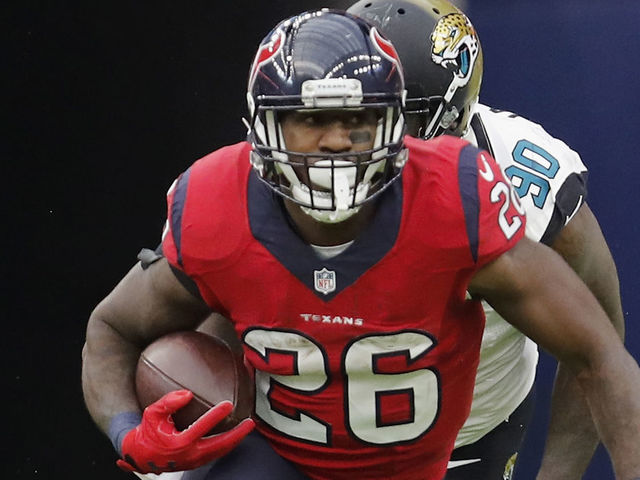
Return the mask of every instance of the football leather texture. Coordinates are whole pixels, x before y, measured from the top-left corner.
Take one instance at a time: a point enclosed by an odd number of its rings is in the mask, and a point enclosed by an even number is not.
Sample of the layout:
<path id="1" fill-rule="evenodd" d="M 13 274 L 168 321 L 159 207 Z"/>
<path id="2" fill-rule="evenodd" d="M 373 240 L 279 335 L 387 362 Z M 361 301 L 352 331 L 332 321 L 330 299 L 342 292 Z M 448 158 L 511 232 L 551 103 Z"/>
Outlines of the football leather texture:
<path id="1" fill-rule="evenodd" d="M 235 353 L 222 339 L 198 331 L 182 331 L 166 335 L 156 340 L 144 349 L 138 361 L 135 382 L 138 399 L 143 409 L 171 391 L 185 389 L 192 391 L 194 395 L 190 403 L 173 414 L 173 420 L 178 430 L 183 430 L 213 406 L 225 400 L 231 401 L 235 405 L 232 413 L 213 429 L 210 434 L 227 431 L 252 414 L 254 402 L 254 392 L 253 383 L 243 361 L 243 357 L 236 349 Z"/>

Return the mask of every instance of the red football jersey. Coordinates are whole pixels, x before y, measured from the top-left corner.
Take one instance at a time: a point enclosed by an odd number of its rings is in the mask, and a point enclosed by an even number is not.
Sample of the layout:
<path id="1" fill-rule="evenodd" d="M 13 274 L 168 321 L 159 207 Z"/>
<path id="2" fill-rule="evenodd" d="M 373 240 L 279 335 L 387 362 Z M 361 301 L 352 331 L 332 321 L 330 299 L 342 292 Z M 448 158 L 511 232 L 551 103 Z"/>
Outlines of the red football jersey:
<path id="1" fill-rule="evenodd" d="M 260 181 L 249 165 L 250 146 L 245 142 L 218 150 L 193 164 L 176 182 L 169 193 L 169 221 L 162 249 L 171 264 L 185 272 L 197 285 L 202 297 L 212 308 L 230 317 L 244 344 L 246 358 L 255 371 L 257 428 L 268 438 L 276 451 L 313 479 L 438 479 L 444 476 L 454 440 L 469 411 L 484 322 L 480 302 L 464 299 L 468 282 L 476 270 L 513 246 L 524 234 L 524 218 L 499 167 L 488 154 L 455 137 L 442 137 L 428 142 L 406 138 L 411 155 L 401 178 L 381 195 L 373 222 L 342 254 L 324 260 L 291 229 L 278 196 Z"/>

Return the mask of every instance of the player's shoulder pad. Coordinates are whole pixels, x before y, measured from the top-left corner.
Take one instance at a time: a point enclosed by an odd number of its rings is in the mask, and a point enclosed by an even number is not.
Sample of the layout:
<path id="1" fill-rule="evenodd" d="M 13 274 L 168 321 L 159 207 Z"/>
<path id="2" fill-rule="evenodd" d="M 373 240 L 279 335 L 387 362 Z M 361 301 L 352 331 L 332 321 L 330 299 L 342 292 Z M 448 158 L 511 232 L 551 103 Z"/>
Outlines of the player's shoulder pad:
<path id="1" fill-rule="evenodd" d="M 223 257 L 236 247 L 232 243 L 238 241 L 230 225 L 244 213 L 243 200 L 246 196 L 246 180 L 250 166 L 248 153 L 251 147 L 245 142 L 222 148 L 198 160 L 177 179 L 167 193 L 168 209 L 168 221 L 164 236 L 163 248 L 169 261 L 182 266 L 186 248 L 192 255 L 199 256 L 204 250 Z M 205 248 L 205 245 L 214 245 L 218 248 Z"/>
<path id="2" fill-rule="evenodd" d="M 482 262 L 501 249 L 506 240 L 510 240 L 524 222 L 524 218 L 514 220 L 513 231 L 501 242 L 492 225 L 498 225 L 499 205 L 491 196 L 500 195 L 509 211 L 509 221 L 518 214 L 504 202 L 511 202 L 511 192 L 500 168 L 493 157 L 487 152 L 457 137 L 443 136 L 428 140 L 408 138 L 404 141 L 409 149 L 410 159 L 406 167 L 408 174 L 405 178 L 407 198 L 413 212 L 422 217 L 431 219 L 440 231 L 447 232 L 439 248 L 446 249 L 466 245 L 474 262 Z M 493 191 L 494 187 L 502 190 Z"/>
<path id="3" fill-rule="evenodd" d="M 439 136 L 435 138 L 427 140 L 413 137 L 407 135 L 404 139 L 405 144 L 409 150 L 416 158 L 421 159 L 425 157 L 435 158 L 436 157 L 440 160 L 455 162 L 461 150 L 470 144 L 468 141 L 457 137 L 446 135 Z"/>
<path id="4" fill-rule="evenodd" d="M 203 210 L 218 204 L 223 197 L 220 192 L 226 191 L 233 181 L 243 177 L 249 169 L 248 153 L 250 146 L 245 141 L 237 144 L 221 148 L 199 159 L 177 178 L 169 189 L 167 195 L 171 209 L 170 213 L 172 230 L 176 227 L 175 222 L 181 218 L 183 210 L 188 200 L 191 207 Z"/>
<path id="5" fill-rule="evenodd" d="M 564 142 L 552 136 L 540 125 L 513 113 L 489 108 L 483 105 L 478 105 L 471 123 L 478 144 L 483 145 L 492 153 L 515 188 L 528 217 L 527 226 L 527 235 L 534 240 L 549 243 L 573 214 L 584 202 L 587 196 L 587 170 L 578 153 L 573 150 Z"/>
<path id="6" fill-rule="evenodd" d="M 570 147 L 563 141 L 552 135 L 541 125 L 529 119 L 508 111 L 495 109 L 482 105 L 477 105 L 474 115 L 480 119 L 486 137 L 490 148 L 482 147 L 487 149 L 504 169 L 507 163 L 528 158 L 542 157 L 542 162 L 552 157 L 558 164 L 565 177 L 573 173 L 581 173 L 587 170 L 579 154 Z M 475 132 L 477 138 L 480 132 Z M 542 163 L 540 168 L 545 165 Z"/>
<path id="7" fill-rule="evenodd" d="M 475 178 L 477 171 L 480 167 L 476 158 L 484 151 L 465 140 L 457 137 L 444 135 L 428 140 L 418 139 L 411 137 L 405 137 L 405 143 L 409 150 L 411 168 L 419 171 L 426 178 L 438 178 L 442 188 L 447 189 L 453 186 L 450 182 L 457 183 L 464 180 L 465 175 L 470 174 Z M 496 162 L 487 154 L 491 162 Z"/>

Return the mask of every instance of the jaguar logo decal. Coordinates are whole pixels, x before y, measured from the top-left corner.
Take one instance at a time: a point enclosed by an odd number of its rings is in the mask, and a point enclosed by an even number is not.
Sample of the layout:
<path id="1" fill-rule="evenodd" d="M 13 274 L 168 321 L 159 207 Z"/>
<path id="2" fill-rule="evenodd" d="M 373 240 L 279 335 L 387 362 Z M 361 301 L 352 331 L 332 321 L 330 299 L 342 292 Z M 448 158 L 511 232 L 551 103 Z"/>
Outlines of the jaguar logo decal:
<path id="1" fill-rule="evenodd" d="M 453 79 L 446 96 L 450 99 L 458 88 L 466 85 L 470 80 L 479 51 L 479 41 L 474 28 L 467 17 L 460 13 L 452 13 L 441 18 L 435 26 L 430 38 L 432 43 L 431 54 L 432 61 L 449 71 L 453 74 Z"/>

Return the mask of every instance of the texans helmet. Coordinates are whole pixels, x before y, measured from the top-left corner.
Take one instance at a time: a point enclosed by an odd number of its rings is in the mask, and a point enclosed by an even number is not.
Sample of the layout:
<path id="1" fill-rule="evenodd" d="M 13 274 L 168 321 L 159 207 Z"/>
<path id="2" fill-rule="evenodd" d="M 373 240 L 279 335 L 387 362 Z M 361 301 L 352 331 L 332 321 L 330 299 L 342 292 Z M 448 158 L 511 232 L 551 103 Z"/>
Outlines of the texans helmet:
<path id="1" fill-rule="evenodd" d="M 251 161 L 261 180 L 278 194 L 300 205 L 303 211 L 319 221 L 333 223 L 343 221 L 358 211 L 360 206 L 376 197 L 398 178 L 407 157 L 402 138 L 405 130 L 403 105 L 405 94 L 402 69 L 394 47 L 377 29 L 361 19 L 341 11 L 324 9 L 300 14 L 282 22 L 261 42 L 250 70 L 247 97 L 250 118 L 248 139 L 252 145 Z M 374 110 L 377 122 L 373 148 L 362 152 L 324 152 L 304 153 L 288 150 L 282 132 L 282 118 L 293 110 L 312 111 L 321 109 L 338 110 Z"/>
<path id="2" fill-rule="evenodd" d="M 455 6 L 444 0 L 361 0 L 351 6 L 347 11 L 361 17 L 379 28 L 394 44 L 403 63 L 407 92 L 406 111 L 408 130 L 411 135 L 428 138 L 443 134 L 462 136 L 467 131 L 474 106 L 477 102 L 481 84 L 483 68 L 482 50 L 476 31 L 467 17 Z"/>

